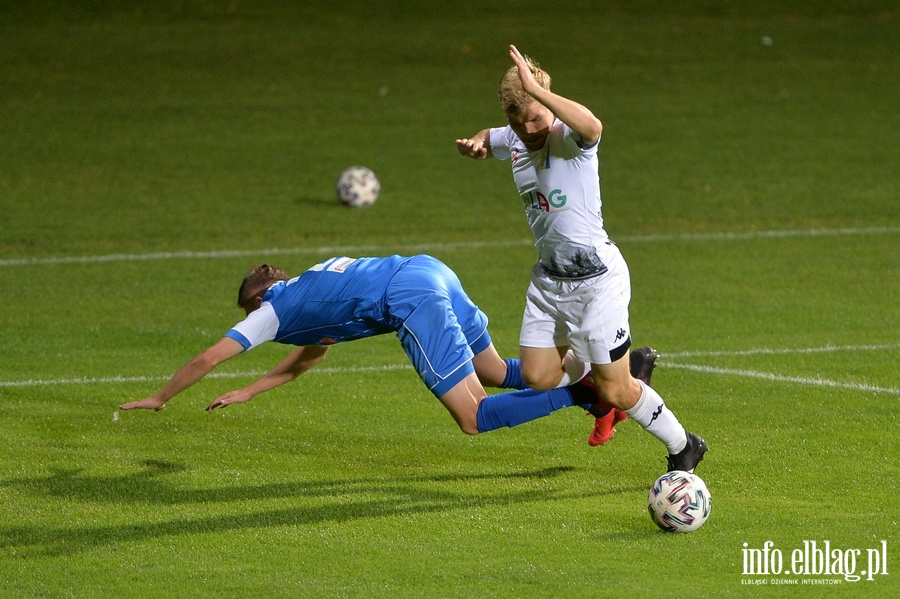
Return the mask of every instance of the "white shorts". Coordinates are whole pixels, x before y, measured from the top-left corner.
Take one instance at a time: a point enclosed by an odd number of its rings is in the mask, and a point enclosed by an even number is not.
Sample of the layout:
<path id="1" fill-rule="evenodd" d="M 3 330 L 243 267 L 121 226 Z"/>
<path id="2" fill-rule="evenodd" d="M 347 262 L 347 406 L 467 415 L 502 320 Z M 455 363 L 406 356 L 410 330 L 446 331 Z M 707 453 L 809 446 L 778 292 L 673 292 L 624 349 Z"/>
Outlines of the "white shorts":
<path id="1" fill-rule="evenodd" d="M 617 247 L 611 244 L 605 247 L 601 258 L 609 270 L 602 275 L 588 279 L 571 281 L 552 278 L 546 275 L 539 264 L 535 265 L 528 290 L 520 337 L 520 346 L 538 348 L 570 348 L 577 359 L 594 364 L 609 364 L 626 354 L 631 342 L 628 307 L 631 295 L 630 276 L 627 265 Z"/>

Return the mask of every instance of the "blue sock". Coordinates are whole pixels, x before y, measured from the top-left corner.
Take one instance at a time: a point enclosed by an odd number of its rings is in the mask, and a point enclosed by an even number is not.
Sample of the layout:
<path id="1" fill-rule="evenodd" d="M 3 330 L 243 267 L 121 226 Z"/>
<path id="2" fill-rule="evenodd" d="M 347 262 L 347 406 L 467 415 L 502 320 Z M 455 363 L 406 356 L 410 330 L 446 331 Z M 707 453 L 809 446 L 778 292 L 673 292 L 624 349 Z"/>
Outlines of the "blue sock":
<path id="1" fill-rule="evenodd" d="M 486 396 L 479 405 L 477 413 L 477 423 L 479 432 L 486 432 L 505 427 L 511 427 L 546 416 L 557 410 L 575 405 L 573 399 L 573 394 L 565 387 L 544 391 L 539 391 L 528 389 Z"/>
<path id="2" fill-rule="evenodd" d="M 592 413 L 596 416 L 600 416 L 608 411 L 608 407 L 604 406 L 598 406 L 598 398 L 592 387 L 586 386 L 578 383 L 565 387 L 570 390 L 573 397 L 573 403 L 578 406 Z"/>
<path id="3" fill-rule="evenodd" d="M 507 370 L 506 377 L 501 385 L 501 388 L 522 389 L 526 389 L 527 387 L 522 377 L 521 372 L 520 360 L 515 358 L 508 358 L 503 360 L 507 366 Z"/>

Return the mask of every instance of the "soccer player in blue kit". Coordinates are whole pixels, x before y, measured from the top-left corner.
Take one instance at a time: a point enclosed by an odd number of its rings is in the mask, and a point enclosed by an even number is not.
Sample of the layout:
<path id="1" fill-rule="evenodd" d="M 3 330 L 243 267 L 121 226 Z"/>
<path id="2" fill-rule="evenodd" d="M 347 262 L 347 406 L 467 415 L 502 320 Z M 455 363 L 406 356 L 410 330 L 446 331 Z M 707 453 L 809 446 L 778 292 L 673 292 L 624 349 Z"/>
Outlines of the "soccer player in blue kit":
<path id="1" fill-rule="evenodd" d="M 208 411 L 251 400 L 258 394 L 291 381 L 321 362 L 333 344 L 394 332 L 424 384 L 443 403 L 463 432 L 473 435 L 534 420 L 566 407 L 577 405 L 588 410 L 597 400 L 593 389 L 580 383 L 541 391 L 524 388 L 518 359 L 501 359 L 487 330 L 488 318 L 468 297 L 455 273 L 435 257 L 420 255 L 411 257 L 357 258 L 335 257 L 314 266 L 299 276 L 290 278 L 281 269 L 264 264 L 254 267 L 240 285 L 238 303 L 248 317 L 229 330 L 220 340 L 184 365 L 161 390 L 152 396 L 119 406 L 123 411 L 137 408 L 161 410 L 172 397 L 199 381 L 221 363 L 269 340 L 298 347 L 269 372 L 244 388 L 225 393 L 207 406 Z M 488 396 L 483 386 L 519 389 Z"/>

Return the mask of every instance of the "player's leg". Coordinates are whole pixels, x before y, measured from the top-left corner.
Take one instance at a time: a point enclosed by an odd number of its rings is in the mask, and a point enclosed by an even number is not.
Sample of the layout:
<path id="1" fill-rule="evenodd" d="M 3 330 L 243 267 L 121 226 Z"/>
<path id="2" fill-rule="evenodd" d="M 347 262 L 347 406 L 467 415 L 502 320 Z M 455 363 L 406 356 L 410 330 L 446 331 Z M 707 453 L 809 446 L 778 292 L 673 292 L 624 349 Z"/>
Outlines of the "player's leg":
<path id="1" fill-rule="evenodd" d="M 582 288 L 580 284 L 562 283 L 551 280 L 535 267 L 526 297 L 526 304 L 520 336 L 520 357 L 524 381 L 532 388 L 546 389 L 578 383 L 592 392 L 593 396 L 586 402 L 578 402 L 595 420 L 594 427 L 588 439 L 590 445 L 595 446 L 605 444 L 615 433 L 615 424 L 628 416 L 603 401 L 590 379 L 590 362 L 577 358 L 567 343 L 571 332 L 571 317 L 566 311 L 566 306 L 572 306 L 572 291 Z M 582 299 L 574 292 L 576 309 Z"/>
<path id="2" fill-rule="evenodd" d="M 397 332 L 401 345 L 427 387 L 446 407 L 463 432 L 474 434 L 506 426 L 514 426 L 549 414 L 559 409 L 592 401 L 593 393 L 581 386 L 538 391 L 529 389 L 488 396 L 475 373 L 473 346 L 481 353 L 491 346 L 484 319 L 483 327 L 464 327 L 476 341 L 468 340 L 454 309 L 454 299 L 459 309 L 458 279 L 442 263 L 427 257 L 419 257 L 396 276 L 386 296 L 391 318 L 401 323 Z M 467 307 L 459 310 L 464 316 L 469 313 Z"/>
<path id="3" fill-rule="evenodd" d="M 594 403 L 596 399 L 592 391 L 580 384 L 543 391 L 527 389 L 488 396 L 476 374 L 472 352 L 450 305 L 449 298 L 440 292 L 426 296 L 414 309 L 405 312 L 404 322 L 397 334 L 403 348 L 425 384 L 449 411 L 462 431 L 468 434 L 475 434 L 503 427 L 510 427 L 543 417 L 563 408 Z"/>
<path id="4" fill-rule="evenodd" d="M 628 320 L 628 306 L 631 297 L 630 276 L 627 265 L 616 246 L 608 246 L 603 259 L 609 270 L 592 285 L 593 298 L 583 316 L 582 325 L 577 336 L 583 353 L 590 356 L 593 377 L 602 398 L 618 409 L 623 410 L 635 421 L 666 445 L 669 453 L 669 469 L 693 470 L 706 451 L 706 443 L 699 437 L 687 432 L 657 392 L 648 385 L 632 376 L 627 349 L 630 345 L 631 332 Z M 607 346 L 591 344 L 594 339 L 604 339 Z M 627 345 L 618 343 L 620 339 L 627 339 Z"/>
<path id="5" fill-rule="evenodd" d="M 475 353 L 473 364 L 477 376 L 482 385 L 486 387 L 500 388 L 523 389 L 527 387 L 521 375 L 520 360 L 513 358 L 502 358 L 492 343 L 485 348 L 477 351 L 476 347 L 470 346 Z"/>
<path id="6" fill-rule="evenodd" d="M 545 277 L 538 266 L 533 270 L 532 279 L 526 294 L 526 304 L 523 316 L 519 344 L 520 357 L 523 379 L 529 387 L 537 389 L 549 389 L 576 383 L 589 373 L 589 364 L 576 358 L 569 350 L 568 339 L 569 329 L 556 304 L 556 284 Z"/>
<path id="7" fill-rule="evenodd" d="M 475 359 L 491 360 L 497 377 L 502 363 L 491 345 L 474 357 L 444 297 L 436 296 L 426 301 L 410 313 L 398 335 L 402 345 L 426 385 L 448 410 L 462 431 L 472 435 L 505 427 L 513 427 L 548 415 L 560 409 L 575 406 L 588 407 L 597 400 L 593 390 L 579 384 L 547 390 L 526 389 L 491 395 L 487 395 L 476 373 Z M 444 322 L 440 327 L 433 326 L 438 322 Z"/>
<path id="8" fill-rule="evenodd" d="M 629 370 L 629 361 L 627 353 L 614 362 L 606 364 L 593 364 L 591 369 L 593 379 L 599 393 L 608 403 L 617 408 L 624 410 L 631 409 L 637 402 L 641 394 L 641 387 L 637 380 L 632 377 Z"/>
<path id="9" fill-rule="evenodd" d="M 474 372 L 467 375 L 438 398 L 451 414 L 463 432 L 472 435 L 491 431 L 506 427 L 512 427 L 547 416 L 558 410 L 584 404 L 594 400 L 593 392 L 586 387 L 578 384 L 544 391 L 526 389 L 491 395 L 486 394 Z"/>
<path id="10" fill-rule="evenodd" d="M 453 311 L 460 326 L 474 355 L 473 363 L 480 382 L 487 387 L 522 389 L 526 388 L 549 389 L 570 385 L 581 380 L 589 373 L 590 365 L 576 359 L 566 347 L 549 349 L 548 359 L 545 369 L 540 358 L 530 359 L 528 363 L 535 369 L 533 380 L 540 383 L 529 385 L 522 373 L 521 359 L 500 357 L 493 345 L 488 330 L 488 318 L 472 301 L 465 292 L 456 274 L 436 259 L 434 269 L 444 278 L 448 290 Z"/>
<path id="11" fill-rule="evenodd" d="M 592 371 L 591 375 L 586 378 L 584 384 L 591 386 L 597 395 L 597 403 L 592 407 L 588 408 L 588 413 L 595 418 L 594 426 L 588 438 L 588 445 L 597 446 L 607 443 L 616 433 L 616 425 L 621 422 L 630 418 L 627 412 L 609 401 L 610 396 L 602 391 L 598 383 L 602 379 Z"/>
<path id="12" fill-rule="evenodd" d="M 454 311 L 447 281 L 453 279 L 438 267 L 425 263 L 424 268 L 405 268 L 404 277 L 391 289 L 388 304 L 392 316 L 402 323 L 397 332 L 398 339 L 423 382 L 448 410 L 464 433 L 473 434 L 505 426 L 513 426 L 548 414 L 557 409 L 573 405 L 572 394 L 563 388 L 552 394 L 527 390 L 513 393 L 522 394 L 488 401 L 489 408 L 483 414 L 484 424 L 479 428 L 479 408 L 487 395 L 476 373 L 472 348 Z M 501 365 L 488 353 L 481 357 L 493 363 L 492 377 L 498 378 Z M 489 349 L 493 347 L 485 329 L 473 344 L 478 349 L 486 340 Z M 485 347 L 478 353 L 484 355 Z"/>
<path id="13" fill-rule="evenodd" d="M 553 354 L 550 358 L 548 372 L 553 372 L 545 377 L 545 385 L 532 387 L 527 384 L 522 372 L 521 359 L 509 358 L 502 358 L 491 343 L 487 348 L 477 353 L 473 361 L 478 378 L 485 387 L 521 389 L 528 388 L 548 389 L 567 386 L 583 379 L 590 373 L 590 364 L 575 359 L 571 351 L 565 351 L 562 360 L 562 369 L 556 370 L 559 363 L 557 350 L 551 350 Z M 533 356 L 526 359 L 529 364 L 539 363 L 540 359 Z M 537 348 L 520 348 L 520 353 L 528 353 Z"/>
<path id="14" fill-rule="evenodd" d="M 610 364 L 593 364 L 592 374 L 601 396 L 609 403 L 624 411 L 647 431 L 666 445 L 669 455 L 668 470 L 692 470 L 702 458 L 707 449 L 705 441 L 699 437 L 686 431 L 675 415 L 666 405 L 663 399 L 654 389 L 631 376 L 627 355 Z"/>
<path id="15" fill-rule="evenodd" d="M 584 378 L 590 371 L 590 365 L 583 361 L 576 359 L 567 346 L 553 347 L 538 347 L 520 346 L 519 351 L 523 379 L 529 387 L 537 389 L 549 389 L 572 384 Z"/>
<path id="16" fill-rule="evenodd" d="M 488 328 L 488 319 L 485 313 L 478 308 L 465 292 L 456 274 L 442 263 L 436 260 L 434 268 L 441 273 L 448 291 L 452 310 L 474 356 L 473 363 L 477 377 L 484 387 L 522 389 L 527 387 L 521 375 L 520 361 L 516 358 L 502 358 L 494 347 Z"/>
<path id="17" fill-rule="evenodd" d="M 447 391 L 440 395 L 439 399 L 454 419 L 462 432 L 471 435 L 479 434 L 477 416 L 479 404 L 487 395 L 473 370 Z"/>
<path id="18" fill-rule="evenodd" d="M 630 277 L 626 263 L 615 246 L 605 246 L 603 260 L 607 267 L 606 274 L 560 289 L 565 293 L 554 300 L 561 318 L 565 320 L 569 333 L 569 342 L 576 356 L 592 365 L 592 381 L 600 399 L 597 409 L 589 410 L 595 417 L 595 424 L 587 442 L 593 446 L 600 445 L 609 440 L 615 432 L 615 425 L 629 417 L 625 409 L 636 401 L 629 368 L 632 359 L 629 353 L 631 342 L 628 308 L 630 300 Z"/>

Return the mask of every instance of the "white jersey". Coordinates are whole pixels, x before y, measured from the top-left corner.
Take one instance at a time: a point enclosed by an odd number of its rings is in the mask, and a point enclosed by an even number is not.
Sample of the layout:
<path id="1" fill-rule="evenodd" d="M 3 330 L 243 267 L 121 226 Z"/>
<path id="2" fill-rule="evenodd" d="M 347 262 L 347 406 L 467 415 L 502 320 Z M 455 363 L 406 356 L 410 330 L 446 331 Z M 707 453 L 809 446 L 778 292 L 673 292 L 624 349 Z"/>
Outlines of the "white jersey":
<path id="1" fill-rule="evenodd" d="M 584 279 L 602 274 L 608 270 L 602 259 L 610 242 L 602 223 L 598 151 L 599 142 L 585 148 L 577 133 L 557 118 L 552 126 L 544 147 L 540 150 L 529 152 L 510 126 L 490 129 L 490 145 L 493 156 L 502 160 L 511 159 L 514 182 L 524 203 L 526 215 L 535 238 L 542 269 L 551 277 L 565 279 Z"/>

